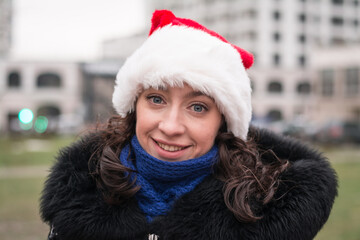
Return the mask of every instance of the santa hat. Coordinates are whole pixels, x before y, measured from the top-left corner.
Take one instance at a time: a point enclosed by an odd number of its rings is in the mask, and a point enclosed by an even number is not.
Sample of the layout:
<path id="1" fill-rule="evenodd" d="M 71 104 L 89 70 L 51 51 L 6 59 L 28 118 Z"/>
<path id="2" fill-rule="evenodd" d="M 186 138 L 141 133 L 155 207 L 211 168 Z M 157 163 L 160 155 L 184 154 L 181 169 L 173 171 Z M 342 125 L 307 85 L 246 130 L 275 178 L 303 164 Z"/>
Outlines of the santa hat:
<path id="1" fill-rule="evenodd" d="M 181 87 L 185 83 L 208 96 L 212 97 L 225 118 L 229 131 L 245 141 L 251 118 L 251 92 L 250 81 L 245 70 L 253 64 L 253 56 L 244 50 L 228 42 L 220 35 L 189 19 L 178 18 L 171 12 L 167 10 L 158 10 L 153 13 L 152 24 L 148 39 L 126 61 L 117 74 L 116 83 L 113 95 L 113 105 L 117 112 L 123 117 L 134 110 L 136 100 L 141 91 L 148 88 L 171 87 Z"/>

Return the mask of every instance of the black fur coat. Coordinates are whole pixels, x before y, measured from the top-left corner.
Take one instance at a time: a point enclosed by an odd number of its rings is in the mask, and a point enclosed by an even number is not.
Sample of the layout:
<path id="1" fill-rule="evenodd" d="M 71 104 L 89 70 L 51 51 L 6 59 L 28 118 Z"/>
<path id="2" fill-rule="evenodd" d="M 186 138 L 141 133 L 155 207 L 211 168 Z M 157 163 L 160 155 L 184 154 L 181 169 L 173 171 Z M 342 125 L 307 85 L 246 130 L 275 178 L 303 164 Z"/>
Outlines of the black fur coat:
<path id="1" fill-rule="evenodd" d="M 151 239 L 148 234 L 156 234 L 160 240 L 167 239 L 194 239 L 198 240 L 207 239 L 290 240 L 309 240 L 313 238 L 327 220 L 337 192 L 337 182 L 335 173 L 323 156 L 294 140 L 276 135 L 264 130 L 257 130 L 256 142 L 263 148 L 273 150 L 279 158 L 288 159 L 292 165 L 281 175 L 282 182 L 275 196 L 280 200 L 273 201 L 262 208 L 263 218 L 254 223 L 244 223 L 237 221 L 224 203 L 222 191 L 223 183 L 211 176 L 207 178 L 192 191 L 176 201 L 173 208 L 167 215 L 156 218 L 151 224 L 147 223 L 144 215 L 134 199 L 121 206 L 114 206 L 106 204 L 88 171 L 88 160 L 96 147 L 97 142 L 92 140 L 95 136 L 85 138 L 71 146 L 62 150 L 57 159 L 45 184 L 41 200 L 41 215 L 43 220 L 53 227 L 49 239 L 72 240 L 109 240 L 132 239 Z"/>

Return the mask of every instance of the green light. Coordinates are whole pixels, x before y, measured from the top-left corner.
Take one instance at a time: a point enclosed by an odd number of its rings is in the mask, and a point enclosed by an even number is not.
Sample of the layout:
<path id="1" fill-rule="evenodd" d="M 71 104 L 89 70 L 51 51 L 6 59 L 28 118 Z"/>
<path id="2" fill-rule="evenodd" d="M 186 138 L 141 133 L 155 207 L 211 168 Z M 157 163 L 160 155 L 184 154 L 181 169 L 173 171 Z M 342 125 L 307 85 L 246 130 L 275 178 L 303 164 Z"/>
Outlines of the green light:
<path id="1" fill-rule="evenodd" d="M 23 109 L 19 112 L 18 117 L 21 123 L 26 124 L 28 124 L 32 122 L 34 115 L 32 111 L 29 109 L 25 108 Z"/>
<path id="2" fill-rule="evenodd" d="M 44 133 L 47 129 L 48 125 L 48 121 L 47 117 L 43 116 L 38 116 L 35 122 L 35 124 L 34 128 L 36 132 L 40 133 Z"/>

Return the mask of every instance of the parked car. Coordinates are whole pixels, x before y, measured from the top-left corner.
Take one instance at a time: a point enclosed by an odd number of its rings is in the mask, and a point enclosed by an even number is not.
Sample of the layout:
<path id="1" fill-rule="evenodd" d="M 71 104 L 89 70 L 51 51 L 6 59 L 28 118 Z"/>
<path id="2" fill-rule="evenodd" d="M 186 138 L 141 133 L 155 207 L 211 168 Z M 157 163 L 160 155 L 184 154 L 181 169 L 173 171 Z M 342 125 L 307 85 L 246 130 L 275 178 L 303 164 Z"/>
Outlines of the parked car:
<path id="1" fill-rule="evenodd" d="M 345 121 L 344 122 L 338 121 L 330 121 L 330 122 L 324 125 L 314 136 L 314 140 L 323 143 L 360 143 L 360 124 L 359 122 L 355 122 Z"/>

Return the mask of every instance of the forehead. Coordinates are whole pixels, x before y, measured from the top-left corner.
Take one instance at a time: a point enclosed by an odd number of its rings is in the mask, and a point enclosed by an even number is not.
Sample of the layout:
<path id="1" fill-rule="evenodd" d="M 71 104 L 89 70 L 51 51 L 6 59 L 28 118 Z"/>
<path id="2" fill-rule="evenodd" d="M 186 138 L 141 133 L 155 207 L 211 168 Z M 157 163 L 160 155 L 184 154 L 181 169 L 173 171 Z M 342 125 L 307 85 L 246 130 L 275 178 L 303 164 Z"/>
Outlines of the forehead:
<path id="1" fill-rule="evenodd" d="M 174 86 L 176 87 L 170 86 L 165 86 L 151 87 L 147 89 L 143 90 L 143 92 L 154 91 L 159 91 L 163 92 L 167 94 L 177 94 L 181 95 L 186 98 L 196 97 L 201 96 L 207 97 L 213 100 L 213 98 L 202 92 L 198 90 L 194 89 L 190 86 L 187 84 L 182 85 L 184 86 Z"/>

